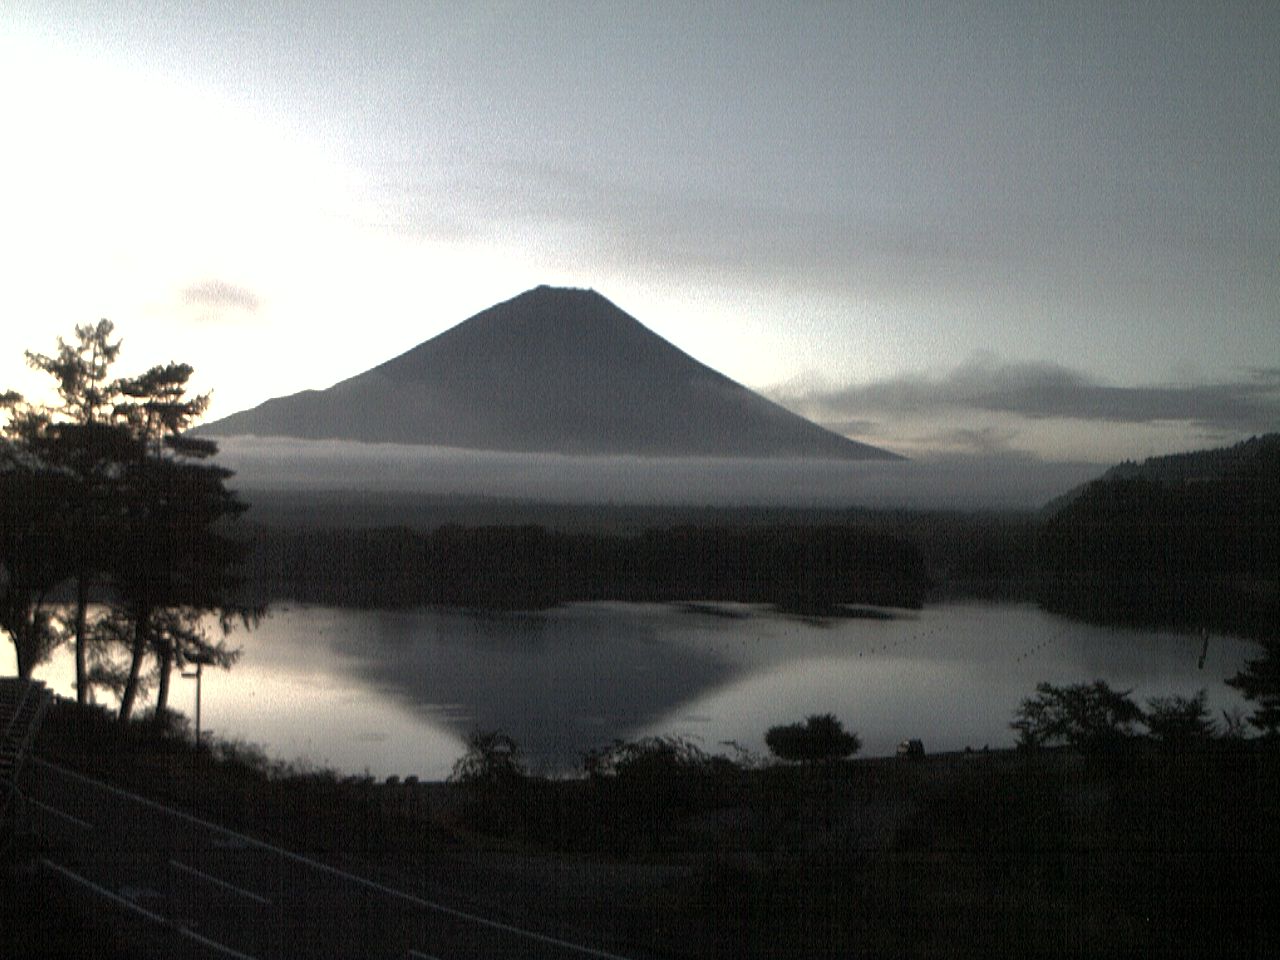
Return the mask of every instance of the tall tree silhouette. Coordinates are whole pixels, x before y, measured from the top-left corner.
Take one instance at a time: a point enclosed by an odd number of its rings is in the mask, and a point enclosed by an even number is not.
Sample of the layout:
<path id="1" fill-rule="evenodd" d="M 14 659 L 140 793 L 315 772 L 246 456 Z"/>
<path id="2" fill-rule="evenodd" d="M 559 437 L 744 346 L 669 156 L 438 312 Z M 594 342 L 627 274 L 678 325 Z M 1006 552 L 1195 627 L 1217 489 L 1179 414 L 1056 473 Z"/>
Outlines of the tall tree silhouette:
<path id="1" fill-rule="evenodd" d="M 1267 736 L 1274 737 L 1280 733 L 1280 639 L 1274 639 L 1264 643 L 1261 656 L 1249 660 L 1237 674 L 1226 680 L 1227 684 L 1239 690 L 1244 697 L 1255 704 L 1255 709 L 1250 718 L 1250 723 Z"/>
<path id="2" fill-rule="evenodd" d="M 240 580 L 235 570 L 245 549 L 221 530 L 222 523 L 241 514 L 247 507 L 224 485 L 232 472 L 206 461 L 218 450 L 214 442 L 185 436 L 183 432 L 207 408 L 208 395 L 188 396 L 186 387 L 193 369 L 187 364 L 169 363 L 119 383 L 122 399 L 115 411 L 137 443 L 137 454 L 126 466 L 123 477 L 125 513 L 121 554 L 115 562 L 115 586 L 132 629 L 128 672 L 121 695 L 120 719 L 127 719 L 135 706 L 146 656 L 153 652 L 158 663 L 157 718 L 166 710 L 172 669 L 190 660 L 229 667 L 236 655 L 223 641 L 236 619 L 251 625 L 262 611 L 237 603 L 233 597 Z M 222 638 L 211 638 L 202 627 L 202 615 L 216 612 Z"/>
<path id="3" fill-rule="evenodd" d="M 132 629 L 129 671 L 121 698 L 121 718 L 128 718 L 134 706 L 142 669 L 148 653 L 155 653 L 159 667 L 157 713 L 166 709 L 170 676 L 173 665 L 197 660 L 227 666 L 235 655 L 203 632 L 200 622 L 202 613 L 216 612 L 224 634 L 237 616 L 251 624 L 258 611 L 236 605 L 232 595 L 239 582 L 234 569 L 243 552 L 242 545 L 218 530 L 220 522 L 238 515 L 246 508 L 223 484 L 231 472 L 216 466 L 169 456 L 140 458 L 128 468 L 125 479 L 127 508 L 124 547 L 115 565 L 115 586 Z"/>
<path id="4" fill-rule="evenodd" d="M 171 362 L 130 378 L 110 380 L 107 373 L 121 346 L 108 320 L 77 328 L 74 345 L 59 338 L 55 356 L 27 353 L 28 363 L 56 378 L 60 406 L 27 405 L 17 393 L 0 394 L 0 404 L 9 411 L 0 446 L 0 573 L 0 623 L 18 646 L 20 668 L 27 673 L 59 638 L 47 600 L 51 590 L 74 577 L 76 584 L 77 689 L 83 702 L 93 676 L 86 651 L 91 635 L 104 644 L 100 674 L 114 677 L 121 700 L 120 719 L 129 719 L 142 686 L 146 662 L 153 653 L 159 667 L 158 716 L 166 709 L 171 668 L 193 660 L 228 667 L 237 656 L 224 640 L 237 619 L 250 626 L 263 611 L 235 603 L 236 568 L 243 549 L 221 527 L 246 509 L 225 483 L 231 472 L 206 461 L 217 451 L 214 442 L 184 436 L 184 431 L 207 408 L 208 396 L 187 394 L 192 367 Z M 113 610 L 92 626 L 86 623 L 92 585 L 99 585 Z M 218 628 L 211 637 L 205 627 L 207 614 L 215 614 Z M 122 646 L 127 666 L 111 662 Z"/>
<path id="5" fill-rule="evenodd" d="M 120 353 L 122 339 L 111 340 L 115 325 L 104 318 L 94 325 L 76 325 L 74 345 L 58 337 L 56 353 L 52 356 L 27 351 L 27 364 L 54 377 L 61 404 L 53 411 L 46 411 L 43 429 L 29 435 L 27 441 L 49 463 L 64 468 L 75 481 L 69 488 L 68 511 L 79 535 L 68 542 L 76 585 L 74 636 L 77 700 L 84 704 L 89 697 L 87 612 L 94 581 L 103 571 L 105 555 L 114 534 L 111 521 L 119 513 L 112 505 L 116 469 L 129 443 L 127 429 L 115 421 L 115 405 L 121 395 L 119 381 L 109 379 L 110 368 Z"/>
<path id="6" fill-rule="evenodd" d="M 34 668 L 48 656 L 61 639 L 45 603 L 48 594 L 71 573 L 66 546 L 72 534 L 65 509 L 70 493 L 71 478 L 39 461 L 10 436 L 0 437 L 0 626 L 14 643 L 19 676 L 29 678 Z M 6 394 L 1 400 L 11 411 L 21 400 L 15 394 Z M 9 426 L 24 420 L 25 413 L 12 413 Z"/>

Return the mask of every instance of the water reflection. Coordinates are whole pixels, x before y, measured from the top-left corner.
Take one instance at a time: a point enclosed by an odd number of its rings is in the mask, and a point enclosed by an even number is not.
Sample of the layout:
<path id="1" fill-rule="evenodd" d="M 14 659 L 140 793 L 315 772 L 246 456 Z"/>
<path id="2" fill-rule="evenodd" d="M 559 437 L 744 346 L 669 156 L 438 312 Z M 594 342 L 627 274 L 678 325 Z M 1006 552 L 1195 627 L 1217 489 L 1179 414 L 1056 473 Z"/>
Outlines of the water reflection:
<path id="1" fill-rule="evenodd" d="M 614 738 L 670 733 L 693 737 L 710 750 L 731 741 L 761 752 L 766 728 L 817 712 L 835 712 L 862 736 L 866 755 L 891 754 L 900 740 L 919 736 L 933 750 L 1007 746 L 1013 741 L 1008 723 L 1015 707 L 1039 682 L 1070 683 L 1102 678 L 1140 699 L 1171 693 L 1190 695 L 1205 686 L 1214 712 L 1241 704 L 1237 694 L 1223 683 L 1255 648 L 1246 642 L 1215 639 L 1203 670 L 1197 669 L 1200 640 L 1179 634 L 1102 628 L 1057 618 L 1030 606 L 948 605 L 884 620 L 864 619 L 813 621 L 740 605 L 701 609 L 592 603 L 530 616 L 421 612 L 375 614 L 376 629 L 341 632 L 332 638 L 333 649 L 373 687 L 418 713 L 461 734 L 472 728 L 499 728 L 515 734 L 534 761 L 549 769 L 575 763 L 584 750 Z"/>
<path id="2" fill-rule="evenodd" d="M 1201 639 L 1172 633 L 1104 628 L 1057 618 L 1030 606 L 946 605 L 924 611 L 918 617 L 881 624 L 839 622 L 823 635 L 804 631 L 780 658 L 671 712 L 647 731 L 697 736 L 709 745 L 732 741 L 762 750 L 763 731 L 775 723 L 793 722 L 812 712 L 834 712 L 862 736 L 864 755 L 890 755 L 901 740 L 918 737 L 933 751 L 1010 746 L 1014 738 L 1008 725 L 1015 707 L 1042 681 L 1064 684 L 1104 679 L 1117 689 L 1132 689 L 1136 701 L 1173 693 L 1191 696 L 1204 687 L 1213 713 L 1243 705 L 1238 693 L 1223 683 L 1258 649 L 1249 642 L 1214 638 L 1202 670 L 1198 668 Z M 779 645 L 768 645 L 776 656 L 783 652 Z"/>
<path id="3" fill-rule="evenodd" d="M 308 607 L 278 608 L 256 632 L 242 637 L 244 656 L 230 673 L 205 672 L 205 725 L 221 735 L 262 743 L 271 755 L 359 772 L 445 777 L 471 728 L 500 728 L 514 735 L 541 769 L 571 768 L 585 750 L 615 738 L 667 732 L 695 737 L 709 750 L 729 740 L 760 752 L 768 726 L 831 711 L 862 736 L 865 755 L 890 754 L 899 740 L 917 736 L 933 751 L 1011 745 L 1010 714 L 1038 682 L 1069 683 L 1102 678 L 1140 699 L 1171 693 L 1191 695 L 1204 686 L 1214 713 L 1241 702 L 1224 683 L 1257 648 L 1246 642 L 1213 638 L 1203 669 L 1198 669 L 1200 639 L 1170 633 L 1109 629 L 1063 620 L 1027 606 L 949 604 L 890 619 L 804 620 L 741 605 L 695 610 L 665 606 L 586 604 L 534 614 L 474 614 L 444 611 L 358 611 Z M 69 695 L 73 666 L 67 650 L 40 673 Z M 174 707 L 186 710 L 195 693 L 187 684 L 176 689 Z"/>
<path id="4" fill-rule="evenodd" d="M 476 614 L 427 611 L 377 613 L 375 630 L 347 632 L 331 639 L 331 648 L 373 688 L 413 711 L 462 733 L 472 729 L 502 729 L 515 735 L 534 764 L 551 769 L 575 761 L 583 751 L 618 736 L 629 737 L 654 723 L 675 707 L 734 680 L 745 669 L 698 639 L 701 632 L 664 607 L 632 607 L 605 604 L 577 606 L 542 614 Z"/>

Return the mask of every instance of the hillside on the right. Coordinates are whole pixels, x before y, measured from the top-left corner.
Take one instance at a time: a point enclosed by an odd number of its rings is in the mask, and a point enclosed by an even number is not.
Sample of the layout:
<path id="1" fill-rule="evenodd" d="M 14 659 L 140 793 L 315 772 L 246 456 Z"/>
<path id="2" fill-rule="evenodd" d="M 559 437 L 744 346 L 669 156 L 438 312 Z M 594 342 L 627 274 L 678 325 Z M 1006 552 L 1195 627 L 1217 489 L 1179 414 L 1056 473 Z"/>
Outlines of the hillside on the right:
<path id="1" fill-rule="evenodd" d="M 1280 617 L 1280 434 L 1272 433 L 1230 446 L 1118 465 L 1098 479 L 1048 504 L 1037 543 L 1040 600 L 1047 609 L 1104 622 L 1222 631 L 1272 640 Z"/>

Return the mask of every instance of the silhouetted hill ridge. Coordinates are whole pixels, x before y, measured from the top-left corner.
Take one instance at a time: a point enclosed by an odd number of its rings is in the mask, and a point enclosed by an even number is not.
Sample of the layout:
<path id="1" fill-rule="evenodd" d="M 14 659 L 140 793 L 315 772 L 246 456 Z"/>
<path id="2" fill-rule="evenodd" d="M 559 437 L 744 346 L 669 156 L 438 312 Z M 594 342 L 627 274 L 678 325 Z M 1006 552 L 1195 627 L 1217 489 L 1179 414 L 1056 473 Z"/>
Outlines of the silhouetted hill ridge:
<path id="1" fill-rule="evenodd" d="M 1252 475 L 1267 464 L 1275 465 L 1280 455 L 1280 434 L 1273 433 L 1254 437 L 1228 447 L 1216 448 L 1149 458 L 1140 464 L 1128 461 L 1111 468 L 1101 479 L 1118 479 L 1138 476 L 1167 485 L 1178 485 L 1241 475 Z"/>
<path id="2" fill-rule="evenodd" d="M 1160 458 L 1138 465 L 1124 463 L 1079 491 L 1044 520 L 1038 546 L 1042 602 L 1051 609 L 1102 621 L 1221 630 L 1272 640 L 1280 617 L 1280 434 L 1250 439 L 1233 447 Z"/>
<path id="3" fill-rule="evenodd" d="M 1280 432 L 1254 437 L 1231 446 L 1153 457 L 1140 462 L 1125 461 L 1108 469 L 1101 477 L 1073 489 L 1049 502 L 1044 509 L 1045 514 L 1053 514 L 1074 502 L 1092 485 L 1123 480 L 1143 480 L 1165 487 L 1176 488 L 1230 478 L 1264 478 L 1268 472 L 1274 477 L 1280 469 Z"/>
<path id="4" fill-rule="evenodd" d="M 200 428 L 211 436 L 244 434 L 451 446 L 460 448 L 580 454 L 897 459 L 892 453 L 847 439 L 797 416 L 687 355 L 594 291 L 541 286 L 490 308 L 401 355 L 328 388 L 275 399 Z"/>

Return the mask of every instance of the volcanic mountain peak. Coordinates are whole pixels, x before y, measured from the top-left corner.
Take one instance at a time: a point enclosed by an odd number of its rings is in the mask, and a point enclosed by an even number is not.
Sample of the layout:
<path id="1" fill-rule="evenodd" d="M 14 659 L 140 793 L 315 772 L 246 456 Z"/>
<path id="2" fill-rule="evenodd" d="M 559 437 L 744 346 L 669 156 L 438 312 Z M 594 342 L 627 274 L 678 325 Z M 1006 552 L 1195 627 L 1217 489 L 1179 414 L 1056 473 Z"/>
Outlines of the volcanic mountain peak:
<path id="1" fill-rule="evenodd" d="M 841 437 L 781 408 L 685 354 L 595 291 L 540 286 L 488 309 L 391 360 L 322 391 L 310 391 L 272 400 L 204 427 L 202 432 L 218 435 L 249 434 L 451 446 L 478 449 L 665 456 L 798 457 L 841 459 L 893 459 L 896 455 Z"/>

